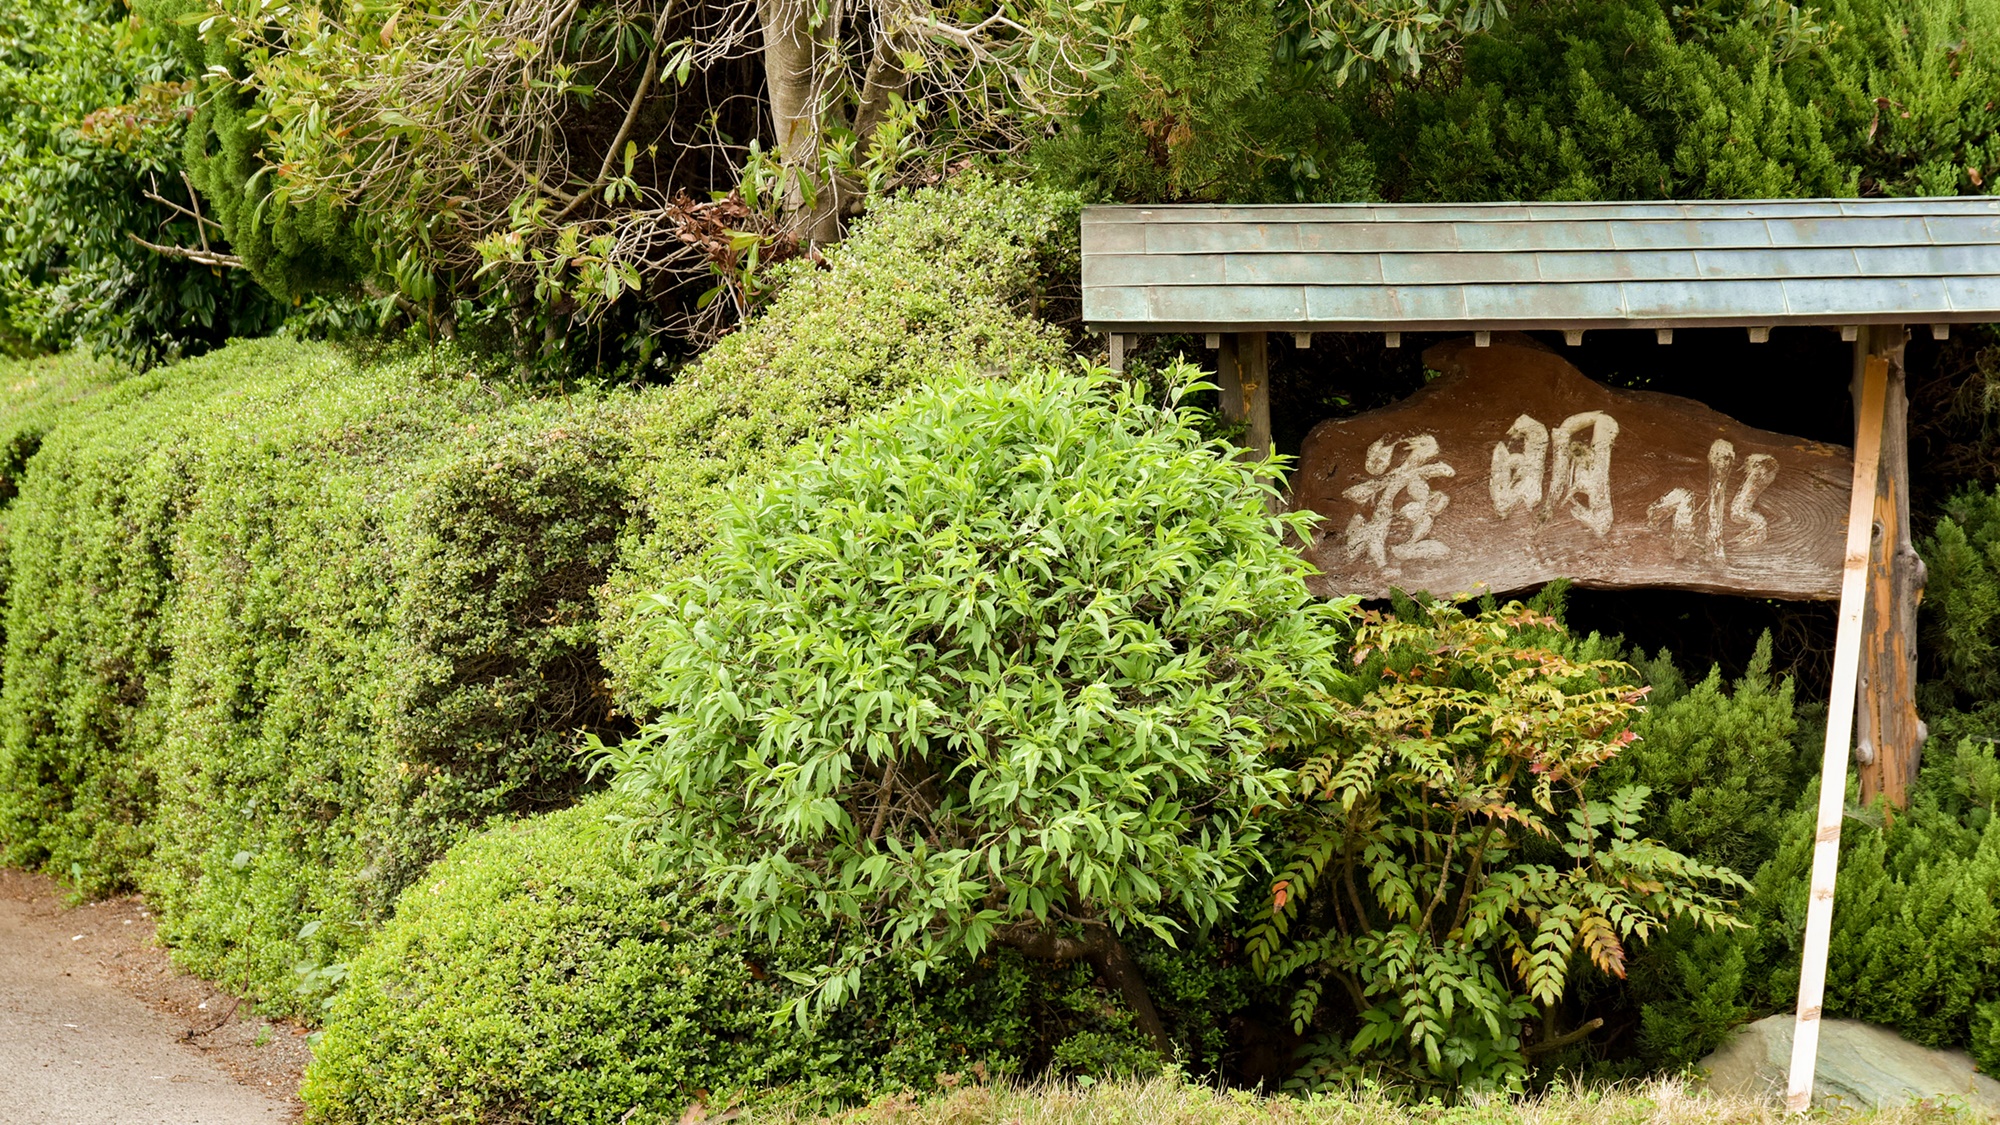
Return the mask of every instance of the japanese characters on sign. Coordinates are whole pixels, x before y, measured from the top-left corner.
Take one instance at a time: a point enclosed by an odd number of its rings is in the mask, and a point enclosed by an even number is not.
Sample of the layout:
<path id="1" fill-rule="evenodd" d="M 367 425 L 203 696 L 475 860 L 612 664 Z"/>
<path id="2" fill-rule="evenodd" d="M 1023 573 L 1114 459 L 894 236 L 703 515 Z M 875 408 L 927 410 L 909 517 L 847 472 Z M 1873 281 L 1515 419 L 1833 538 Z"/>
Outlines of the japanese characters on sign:
<path id="1" fill-rule="evenodd" d="M 1525 589 L 1563 576 L 1599 588 L 1663 587 L 1816 600 L 1837 598 L 1850 463 L 1847 449 L 1752 429 L 1688 399 L 1602 387 L 1526 337 L 1507 337 L 1484 349 L 1458 340 L 1428 350 L 1424 362 L 1444 374 L 1405 402 L 1355 417 L 1322 422 L 1307 437 L 1293 482 L 1294 504 L 1325 516 L 1305 552 L 1320 569 L 1320 592 L 1385 596 L 1391 588 L 1440 594 Z"/>

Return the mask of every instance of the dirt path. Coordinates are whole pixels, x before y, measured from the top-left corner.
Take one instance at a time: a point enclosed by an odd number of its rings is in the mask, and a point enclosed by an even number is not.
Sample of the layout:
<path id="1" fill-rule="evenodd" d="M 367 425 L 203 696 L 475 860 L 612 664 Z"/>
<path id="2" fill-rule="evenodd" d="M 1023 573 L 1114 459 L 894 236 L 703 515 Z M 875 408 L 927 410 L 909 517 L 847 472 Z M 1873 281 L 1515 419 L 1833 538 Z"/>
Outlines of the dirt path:
<path id="1" fill-rule="evenodd" d="M 0 1120 L 12 1125 L 280 1125 L 297 1119 L 297 1080 L 309 1053 L 296 1028 L 249 1015 L 227 994 L 173 969 L 152 939 L 153 922 L 141 901 L 129 897 L 68 909 L 52 881 L 0 869 Z"/>

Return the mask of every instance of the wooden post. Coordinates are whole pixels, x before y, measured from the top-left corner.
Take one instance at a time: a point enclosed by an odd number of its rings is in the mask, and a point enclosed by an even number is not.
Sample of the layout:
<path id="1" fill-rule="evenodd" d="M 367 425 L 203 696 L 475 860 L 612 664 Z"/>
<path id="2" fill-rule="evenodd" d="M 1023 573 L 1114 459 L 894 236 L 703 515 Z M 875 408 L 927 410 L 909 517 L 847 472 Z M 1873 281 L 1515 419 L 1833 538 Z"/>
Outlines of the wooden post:
<path id="1" fill-rule="evenodd" d="M 1108 366 L 1111 371 L 1121 374 L 1125 368 L 1127 340 L 1124 334 L 1114 332 L 1108 334 Z"/>
<path id="2" fill-rule="evenodd" d="M 1238 356 L 1242 385 L 1245 415 L 1248 426 L 1244 441 L 1245 446 L 1259 459 L 1268 459 L 1272 452 L 1271 424 L 1268 389 L 1268 334 L 1259 332 L 1242 334 L 1239 339 Z"/>
<path id="3" fill-rule="evenodd" d="M 1882 356 L 1868 356 L 1863 365 L 1837 631 L 1821 777 L 1810 892 L 1786 1108 L 1797 1114 L 1810 1108 L 1821 1015 L 1844 804 L 1849 742 L 1854 720 L 1875 503 L 1875 487 L 1881 454 L 1888 365 Z"/>
<path id="4" fill-rule="evenodd" d="M 1245 418 L 1243 390 L 1239 360 L 1238 335 L 1234 333 L 1223 333 L 1217 350 L 1218 398 L 1219 413 L 1226 421 L 1239 422 Z"/>
<path id="5" fill-rule="evenodd" d="M 1245 423 L 1247 427 L 1243 440 L 1244 448 L 1259 459 L 1268 459 L 1272 452 L 1271 426 L 1268 391 L 1268 334 L 1257 332 L 1225 334 L 1218 356 L 1218 382 L 1221 414 L 1228 420 Z"/>
<path id="6" fill-rule="evenodd" d="M 1862 377 L 1872 357 L 1885 362 L 1887 373 L 1880 466 L 1874 488 L 1873 526 L 1857 700 L 1855 757 L 1859 767 L 1862 802 L 1885 796 L 1894 807 L 1905 807 L 1927 733 L 1915 705 L 1917 610 L 1925 581 L 1924 564 L 1913 548 L 1908 486 L 1908 407 L 1903 360 L 1906 331 L 1901 324 L 1868 328 L 1855 340 L 1855 402 L 1863 401 Z"/>

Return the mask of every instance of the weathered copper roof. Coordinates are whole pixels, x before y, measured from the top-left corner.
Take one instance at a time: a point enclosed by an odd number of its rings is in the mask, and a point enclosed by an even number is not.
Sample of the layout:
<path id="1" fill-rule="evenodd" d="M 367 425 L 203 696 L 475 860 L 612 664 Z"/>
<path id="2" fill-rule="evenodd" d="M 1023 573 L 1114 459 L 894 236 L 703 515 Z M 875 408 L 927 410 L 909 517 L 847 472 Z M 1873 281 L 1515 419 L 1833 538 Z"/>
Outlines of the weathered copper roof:
<path id="1" fill-rule="evenodd" d="M 1082 224 L 1084 320 L 1097 331 L 1393 331 L 2000 322 L 2000 197 L 1954 198 L 1625 203 L 1353 204 L 1290 206 L 1100 206 L 1085 208 Z"/>

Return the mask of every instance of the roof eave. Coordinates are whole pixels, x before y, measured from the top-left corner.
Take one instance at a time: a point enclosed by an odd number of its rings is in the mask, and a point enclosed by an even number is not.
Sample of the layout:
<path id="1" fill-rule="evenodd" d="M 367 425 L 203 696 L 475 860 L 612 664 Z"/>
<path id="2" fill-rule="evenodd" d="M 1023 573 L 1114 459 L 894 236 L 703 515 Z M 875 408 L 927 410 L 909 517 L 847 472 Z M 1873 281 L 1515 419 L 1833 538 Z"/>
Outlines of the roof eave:
<path id="1" fill-rule="evenodd" d="M 1311 333 L 1418 333 L 1496 331 L 1654 330 L 1665 329 L 1818 327 L 1836 329 L 1852 326 L 1880 324 L 1980 324 L 2000 322 L 2000 310 L 1974 312 L 1890 312 L 1834 317 L 1814 316 L 1711 317 L 1615 319 L 1372 320 L 1364 321 L 1286 320 L 1240 321 L 1228 320 L 1126 321 L 1085 318 L 1086 330 L 1094 333 L 1159 334 L 1233 332 Z"/>

